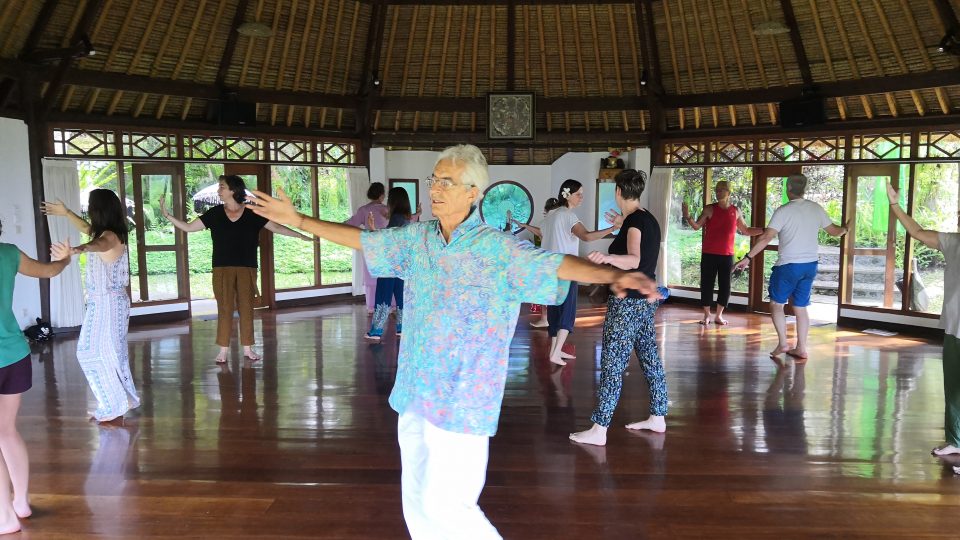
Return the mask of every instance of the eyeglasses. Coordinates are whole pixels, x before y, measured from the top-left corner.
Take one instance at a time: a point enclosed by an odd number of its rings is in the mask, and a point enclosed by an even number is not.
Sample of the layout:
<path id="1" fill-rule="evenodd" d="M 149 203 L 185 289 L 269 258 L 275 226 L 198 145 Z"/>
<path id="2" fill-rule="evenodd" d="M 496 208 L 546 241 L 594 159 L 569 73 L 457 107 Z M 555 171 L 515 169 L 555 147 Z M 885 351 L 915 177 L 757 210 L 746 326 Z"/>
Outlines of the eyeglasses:
<path id="1" fill-rule="evenodd" d="M 442 190 L 446 190 L 454 186 L 461 185 L 465 187 L 470 187 L 470 184 L 459 184 L 455 183 L 452 179 L 448 178 L 440 178 L 434 175 L 429 175 L 425 180 L 427 187 L 430 188 L 436 186 Z"/>

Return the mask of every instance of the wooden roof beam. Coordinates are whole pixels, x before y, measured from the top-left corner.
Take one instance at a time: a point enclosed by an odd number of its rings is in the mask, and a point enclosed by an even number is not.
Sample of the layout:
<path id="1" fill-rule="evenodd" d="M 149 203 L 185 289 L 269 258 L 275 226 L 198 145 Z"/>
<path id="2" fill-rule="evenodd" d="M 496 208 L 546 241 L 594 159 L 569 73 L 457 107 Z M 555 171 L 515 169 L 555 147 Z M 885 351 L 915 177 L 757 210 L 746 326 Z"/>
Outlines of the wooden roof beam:
<path id="1" fill-rule="evenodd" d="M 231 25 L 230 30 L 227 36 L 227 40 L 219 64 L 215 85 L 222 88 L 224 85 L 231 61 L 236 48 L 239 33 L 238 32 L 239 26 L 243 24 L 247 9 L 249 4 L 249 0 L 239 0 Z"/>
<path id="2" fill-rule="evenodd" d="M 960 28 L 960 22 L 951 4 L 950 0 L 933 0 L 936 9 L 941 21 L 942 21 L 948 32 L 957 32 Z"/>
<path id="3" fill-rule="evenodd" d="M 58 93 L 64 82 L 64 77 L 75 59 L 71 56 L 62 59 L 54 72 L 41 106 L 40 115 L 43 116 L 52 108 L 57 98 Z M 82 17 L 73 34 L 72 43 L 76 43 L 81 37 L 87 35 L 98 16 L 104 0 L 90 0 L 87 4 Z"/>

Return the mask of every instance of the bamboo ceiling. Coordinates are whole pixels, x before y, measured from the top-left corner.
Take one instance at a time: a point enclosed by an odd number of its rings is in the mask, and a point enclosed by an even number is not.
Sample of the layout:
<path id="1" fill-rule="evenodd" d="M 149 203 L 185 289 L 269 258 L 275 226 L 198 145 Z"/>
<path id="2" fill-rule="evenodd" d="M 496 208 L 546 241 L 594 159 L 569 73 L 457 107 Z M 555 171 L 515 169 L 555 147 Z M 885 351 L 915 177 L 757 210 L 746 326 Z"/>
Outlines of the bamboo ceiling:
<path id="1" fill-rule="evenodd" d="M 959 57 L 938 52 L 935 47 L 955 20 L 960 0 L 641 0 L 634 2 L 421 1 L 248 0 L 8 0 L 0 6 L 0 111 L 15 112 L 25 101 L 20 80 L 28 71 L 37 77 L 47 119 L 168 124 L 203 122 L 208 101 L 235 90 L 242 100 L 258 101 L 257 123 L 278 129 L 327 130 L 422 148 L 436 147 L 459 136 L 482 141 L 486 129 L 483 99 L 489 91 L 531 91 L 538 95 L 537 130 L 542 144 L 529 152 L 531 160 L 553 154 L 566 143 L 645 142 L 655 129 L 659 134 L 773 126 L 779 122 L 778 102 L 810 86 L 826 91 L 828 119 L 833 122 L 953 117 L 960 102 Z M 42 63 L 36 55 L 73 46 L 81 33 L 89 36 L 97 51 L 94 56 Z M 252 38 L 235 32 L 238 23 L 259 21 L 272 28 L 272 37 Z M 796 34 L 757 35 L 752 29 L 765 20 L 796 29 Z M 645 4 L 653 18 L 649 23 L 642 12 Z"/>

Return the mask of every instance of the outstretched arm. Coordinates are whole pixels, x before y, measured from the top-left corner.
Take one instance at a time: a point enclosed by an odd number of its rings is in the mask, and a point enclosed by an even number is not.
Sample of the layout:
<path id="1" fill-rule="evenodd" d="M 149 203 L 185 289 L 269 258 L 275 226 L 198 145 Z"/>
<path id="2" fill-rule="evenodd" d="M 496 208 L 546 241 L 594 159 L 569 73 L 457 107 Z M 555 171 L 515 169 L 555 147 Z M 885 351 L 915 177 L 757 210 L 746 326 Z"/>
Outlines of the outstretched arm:
<path id="1" fill-rule="evenodd" d="M 120 243 L 119 237 L 111 231 L 105 231 L 101 236 L 87 243 L 78 245 L 70 251 L 74 254 L 78 254 L 86 252 L 107 252 L 117 247 Z"/>
<path id="2" fill-rule="evenodd" d="M 252 191 L 253 195 L 247 199 L 251 204 L 250 208 L 257 214 L 279 224 L 296 227 L 323 239 L 357 250 L 362 248 L 360 238 L 361 229 L 348 225 L 320 220 L 299 213 L 282 189 L 278 189 L 278 193 L 276 198 L 260 191 Z"/>
<path id="3" fill-rule="evenodd" d="M 608 266 L 594 263 L 578 257 L 566 255 L 558 269 L 557 274 L 560 279 L 588 283 L 595 283 L 610 284 L 615 294 L 620 297 L 626 296 L 627 290 L 636 290 L 643 294 L 651 301 L 660 299 L 656 282 L 640 272 L 626 272 L 612 268 Z"/>
<path id="4" fill-rule="evenodd" d="M 41 210 L 45 215 L 67 217 L 70 223 L 83 234 L 90 235 L 90 224 L 77 215 L 66 207 L 62 201 L 58 200 L 55 202 L 41 202 Z"/>
<path id="5" fill-rule="evenodd" d="M 40 278 L 51 278 L 61 273 L 70 261 L 71 248 L 68 242 L 56 243 L 51 246 L 51 258 L 52 262 L 46 263 L 40 262 L 28 256 L 21 251 L 19 259 L 18 273 L 31 277 Z"/>
<path id="6" fill-rule="evenodd" d="M 516 225 L 529 231 L 536 236 L 542 238 L 542 232 L 540 228 L 535 226 L 523 223 L 514 219 L 515 220 L 510 220 Z"/>
<path id="7" fill-rule="evenodd" d="M 756 243 L 741 260 L 734 265 L 734 270 L 739 270 L 747 267 L 755 256 L 764 250 L 767 245 L 777 236 L 778 230 L 768 227 L 767 227 L 759 237 Z"/>
<path id="8" fill-rule="evenodd" d="M 712 206 L 707 206 L 704 211 L 695 221 L 690 217 L 689 208 L 686 202 L 681 205 L 683 220 L 695 231 L 703 227 L 703 226 L 709 218 L 712 213 Z"/>
<path id="9" fill-rule="evenodd" d="M 836 237 L 840 237 L 844 235 L 848 232 L 848 227 L 845 223 L 842 227 L 832 223 L 823 229 L 830 235 Z"/>
<path id="10" fill-rule="evenodd" d="M 298 232 L 282 225 L 280 225 L 269 220 L 265 227 L 265 228 L 275 234 L 297 238 L 307 241 L 314 241 L 311 237 Z"/>
<path id="11" fill-rule="evenodd" d="M 890 207 L 896 217 L 903 225 L 909 235 L 932 249 L 940 250 L 939 235 L 938 231 L 924 229 L 909 215 L 899 206 L 899 194 L 888 182 L 887 191 Z"/>
<path id="12" fill-rule="evenodd" d="M 159 202 L 161 214 L 172 224 L 178 229 L 187 233 L 200 231 L 205 229 L 205 226 L 201 220 L 197 218 L 188 222 L 183 221 L 175 217 L 167 211 L 164 198 L 161 198 Z"/>
<path id="13" fill-rule="evenodd" d="M 747 225 L 743 218 L 742 214 L 738 208 L 737 215 L 737 230 L 742 234 L 748 236 L 757 236 L 763 233 L 764 229 L 759 227 L 752 227 Z"/>
<path id="14" fill-rule="evenodd" d="M 641 244 L 642 234 L 639 229 L 631 228 L 627 232 L 627 255 L 620 255 L 604 254 L 597 251 L 591 252 L 588 256 L 589 260 L 599 264 L 608 264 L 624 270 L 634 270 L 639 266 L 641 258 Z"/>

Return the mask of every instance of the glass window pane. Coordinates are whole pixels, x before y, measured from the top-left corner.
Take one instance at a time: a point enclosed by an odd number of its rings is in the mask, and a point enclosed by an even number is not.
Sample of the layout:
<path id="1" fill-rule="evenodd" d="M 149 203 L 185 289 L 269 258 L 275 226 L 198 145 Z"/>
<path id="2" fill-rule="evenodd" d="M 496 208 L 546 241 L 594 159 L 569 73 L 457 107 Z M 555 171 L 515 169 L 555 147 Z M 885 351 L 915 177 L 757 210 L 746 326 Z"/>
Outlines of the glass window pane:
<path id="1" fill-rule="evenodd" d="M 957 232 L 960 215 L 958 187 L 960 183 L 960 163 L 918 163 L 915 168 L 913 216 L 921 227 L 944 232 Z M 912 294 L 909 308 L 914 311 L 933 313 L 941 313 L 944 297 L 944 282 L 945 260 L 942 252 L 930 248 L 919 242 L 914 241 L 911 265 L 913 272 Z"/>
<path id="2" fill-rule="evenodd" d="M 173 225 L 161 215 L 159 201 L 161 197 L 165 199 L 165 204 L 169 209 L 172 205 L 172 176 L 164 174 L 151 175 L 141 175 L 142 204 L 145 220 L 144 224 L 146 245 L 167 245 L 171 246 L 175 244 L 175 230 Z M 133 195 L 132 191 L 128 196 Z"/>
<path id="3" fill-rule="evenodd" d="M 616 199 L 615 194 L 617 185 L 613 182 L 598 182 L 597 192 L 598 202 L 598 210 L 595 223 L 595 230 L 605 229 L 611 225 L 605 218 L 606 212 L 613 211 L 619 213 L 619 208 L 616 203 Z M 615 235 L 620 231 L 615 229 L 611 234 Z"/>
<path id="4" fill-rule="evenodd" d="M 853 242 L 851 288 L 849 295 L 851 303 L 855 305 L 899 309 L 902 304 L 898 281 L 902 278 L 903 258 L 903 247 L 905 243 L 905 235 L 902 226 L 896 226 L 891 239 L 889 232 L 892 218 L 886 193 L 886 185 L 892 178 L 888 175 L 867 175 L 853 178 L 856 210 Z"/>
<path id="5" fill-rule="evenodd" d="M 148 278 L 149 301 L 168 300 L 178 298 L 177 268 L 176 261 L 176 253 L 171 251 L 163 252 L 150 252 L 146 254 Z"/>
<path id="6" fill-rule="evenodd" d="M 315 275 L 314 271 L 316 243 L 281 235 L 273 234 L 275 278 L 275 286 L 277 290 L 295 288 L 315 286 Z M 272 166 L 271 171 L 271 184 L 274 195 L 280 188 L 289 196 L 297 210 L 308 215 L 314 215 L 311 170 L 309 166 Z"/>
<path id="7" fill-rule="evenodd" d="M 184 167 L 185 173 L 185 198 L 186 202 L 185 215 L 188 221 L 196 219 L 209 208 L 221 203 L 217 193 L 219 176 L 224 174 L 223 164 L 205 163 L 186 163 Z M 212 239 L 208 230 L 187 234 L 188 260 L 188 268 L 190 279 L 190 294 L 192 299 L 206 299 L 213 298 L 212 281 Z"/>
<path id="8" fill-rule="evenodd" d="M 809 178 L 805 198 L 820 204 L 834 223 L 842 224 L 844 169 L 842 165 L 803 166 L 802 172 Z M 840 260 L 839 255 L 841 238 L 831 236 L 821 229 L 818 236 L 818 273 L 813 285 L 812 302 L 835 305 L 838 301 Z"/>
<path id="9" fill-rule="evenodd" d="M 739 209 L 746 224 L 751 226 L 752 206 L 752 191 L 753 169 L 749 167 L 716 167 L 712 169 L 712 181 L 715 186 L 717 182 L 724 181 L 729 183 L 731 203 Z M 744 271 L 734 273 L 731 278 L 731 291 L 748 293 L 749 283 L 749 272 Z M 738 260 L 750 250 L 750 237 L 738 233 L 735 237 L 734 244 L 734 259 Z M 715 195 L 710 195 L 711 202 L 715 202 Z"/>
<path id="10" fill-rule="evenodd" d="M 678 168 L 673 170 L 672 177 L 673 187 L 669 222 L 668 247 L 670 253 L 677 255 L 669 258 L 668 283 L 672 285 L 699 287 L 701 254 L 702 248 L 700 231 L 693 231 L 682 218 L 682 203 L 688 204 L 690 214 L 694 219 L 702 213 L 704 190 L 705 168 Z"/>
<path id="11" fill-rule="evenodd" d="M 343 222 L 351 216 L 346 177 L 346 168 L 320 167 L 317 171 L 317 189 L 319 204 L 317 211 L 317 217 L 324 220 L 336 222 Z M 324 240 L 319 242 L 321 265 L 321 285 L 342 284 L 349 284 L 352 280 L 353 253 L 351 249 Z"/>

